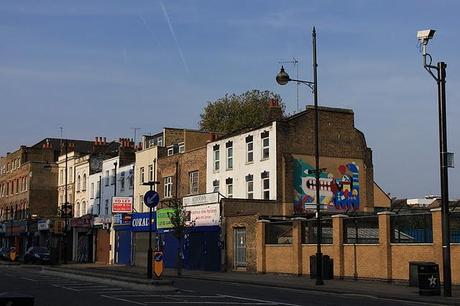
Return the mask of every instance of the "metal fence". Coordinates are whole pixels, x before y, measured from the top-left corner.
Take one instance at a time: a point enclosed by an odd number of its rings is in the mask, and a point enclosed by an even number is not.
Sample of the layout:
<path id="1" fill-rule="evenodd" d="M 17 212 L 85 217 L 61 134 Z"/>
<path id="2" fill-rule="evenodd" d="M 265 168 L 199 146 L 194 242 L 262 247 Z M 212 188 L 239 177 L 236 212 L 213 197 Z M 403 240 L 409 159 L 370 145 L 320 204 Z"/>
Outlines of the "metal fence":
<path id="1" fill-rule="evenodd" d="M 345 244 L 379 244 L 379 232 L 378 215 L 373 215 L 371 216 L 367 216 L 351 217 L 344 219 L 344 223 L 343 240 Z"/>
<path id="2" fill-rule="evenodd" d="M 310 219 L 305 222 L 303 228 L 302 234 L 303 240 L 302 238 L 302 243 L 307 244 L 317 244 L 317 219 Z M 322 218 L 321 221 L 322 234 L 321 237 L 321 244 L 333 244 L 333 235 L 332 218 Z"/>
<path id="3" fill-rule="evenodd" d="M 460 213 L 451 213 L 450 216 L 450 230 L 451 234 L 450 241 L 452 243 L 460 243 Z"/>
<path id="4" fill-rule="evenodd" d="M 292 221 L 273 221 L 265 224 L 266 228 L 265 235 L 265 244 L 292 244 L 292 228 L 293 226 Z"/>
<path id="5" fill-rule="evenodd" d="M 418 214 L 396 215 L 391 216 L 391 243 L 433 243 L 432 218 L 431 213 L 425 213 L 423 214 Z"/>

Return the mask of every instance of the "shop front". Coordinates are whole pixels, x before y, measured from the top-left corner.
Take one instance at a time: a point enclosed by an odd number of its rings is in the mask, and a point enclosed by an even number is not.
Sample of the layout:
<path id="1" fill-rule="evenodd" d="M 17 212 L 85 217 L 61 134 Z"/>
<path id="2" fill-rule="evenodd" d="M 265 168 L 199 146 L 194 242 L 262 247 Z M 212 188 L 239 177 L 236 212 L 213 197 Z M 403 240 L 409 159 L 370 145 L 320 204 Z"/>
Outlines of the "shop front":
<path id="1" fill-rule="evenodd" d="M 95 242 L 95 250 L 94 255 L 95 257 L 94 262 L 104 264 L 109 264 L 110 254 L 110 230 L 112 219 L 111 217 L 95 217 L 94 220 L 93 231 L 96 235 Z"/>
<path id="2" fill-rule="evenodd" d="M 131 265 L 133 261 L 133 250 L 132 246 L 133 242 L 133 235 L 131 229 L 131 214 L 125 213 L 118 213 L 120 214 L 115 214 L 113 220 L 114 220 L 115 240 L 115 264 Z"/>
<path id="3" fill-rule="evenodd" d="M 134 255 L 133 258 L 134 260 L 133 265 L 145 267 L 147 266 L 147 254 L 149 246 L 149 238 L 150 222 L 152 225 L 152 248 L 155 249 L 157 235 L 156 234 L 157 228 L 155 220 L 156 220 L 156 213 L 153 211 L 152 218 L 149 223 L 149 213 L 132 213 L 131 228 L 133 235 L 133 251 Z"/>
<path id="4" fill-rule="evenodd" d="M 26 250 L 28 233 L 27 230 L 27 220 L 19 221 L 13 220 L 5 223 L 5 237 L 7 241 L 9 247 L 16 247 L 16 255 L 19 256 L 23 255 Z"/>
<path id="5" fill-rule="evenodd" d="M 72 255 L 74 261 L 84 263 L 93 262 L 93 232 L 92 228 L 93 222 L 93 217 L 91 214 L 87 214 L 78 218 L 71 218 L 70 223 L 72 229 L 73 245 L 73 251 Z"/>

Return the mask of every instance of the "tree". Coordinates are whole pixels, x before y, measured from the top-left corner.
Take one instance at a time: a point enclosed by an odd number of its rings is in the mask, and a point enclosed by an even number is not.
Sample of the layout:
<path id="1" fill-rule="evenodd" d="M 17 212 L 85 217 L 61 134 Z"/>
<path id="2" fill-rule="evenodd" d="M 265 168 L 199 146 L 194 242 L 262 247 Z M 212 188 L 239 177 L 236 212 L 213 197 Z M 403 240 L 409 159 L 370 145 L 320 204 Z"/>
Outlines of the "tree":
<path id="1" fill-rule="evenodd" d="M 174 199 L 169 200 L 167 204 L 168 207 L 172 208 L 172 212 L 168 213 L 168 216 L 172 225 L 172 229 L 174 230 L 174 235 L 178 242 L 178 246 L 176 256 L 176 262 L 177 276 L 182 276 L 183 260 L 184 256 L 182 250 L 183 243 L 185 235 L 187 232 L 189 227 L 193 226 L 193 224 L 190 224 L 190 212 L 187 212 L 184 208 L 181 201 L 176 198 L 172 198 Z"/>
<path id="2" fill-rule="evenodd" d="M 281 98 L 279 95 L 267 90 L 263 91 L 255 90 L 250 90 L 239 95 L 233 94 L 227 94 L 223 97 L 218 99 L 213 102 L 209 101 L 203 110 L 199 124 L 201 130 L 215 132 L 226 133 L 243 128 L 252 128 L 267 122 L 270 118 L 269 106 L 271 100 L 278 100 L 282 113 L 284 117 L 285 105 L 281 102 Z"/>

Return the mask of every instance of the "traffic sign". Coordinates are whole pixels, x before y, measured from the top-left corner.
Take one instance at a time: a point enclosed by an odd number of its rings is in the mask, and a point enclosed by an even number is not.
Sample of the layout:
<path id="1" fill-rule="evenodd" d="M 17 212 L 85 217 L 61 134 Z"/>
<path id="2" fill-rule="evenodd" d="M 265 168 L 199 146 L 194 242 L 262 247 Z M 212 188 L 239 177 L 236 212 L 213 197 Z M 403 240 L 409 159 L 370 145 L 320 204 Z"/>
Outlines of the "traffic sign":
<path id="1" fill-rule="evenodd" d="M 154 263 L 153 262 L 154 273 L 157 278 L 160 278 L 162 274 L 164 269 L 163 254 L 163 253 L 158 251 L 154 253 L 153 259 Z"/>
<path id="2" fill-rule="evenodd" d="M 144 203 L 149 207 L 154 207 L 158 205 L 159 201 L 160 200 L 159 195 L 156 191 L 150 190 L 151 191 L 147 191 L 144 196 Z"/>

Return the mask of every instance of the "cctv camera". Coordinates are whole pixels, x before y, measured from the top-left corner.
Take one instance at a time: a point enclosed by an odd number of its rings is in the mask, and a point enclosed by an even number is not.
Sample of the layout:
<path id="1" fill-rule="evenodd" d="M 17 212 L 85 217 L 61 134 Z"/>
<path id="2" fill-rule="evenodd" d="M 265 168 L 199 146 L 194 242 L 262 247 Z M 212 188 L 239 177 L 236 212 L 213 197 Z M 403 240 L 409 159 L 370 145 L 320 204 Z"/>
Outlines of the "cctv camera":
<path id="1" fill-rule="evenodd" d="M 422 30 L 417 32 L 417 38 L 422 44 L 426 44 L 428 41 L 428 40 L 432 39 L 435 33 L 435 30 L 431 29 L 426 29 L 428 30 Z"/>

